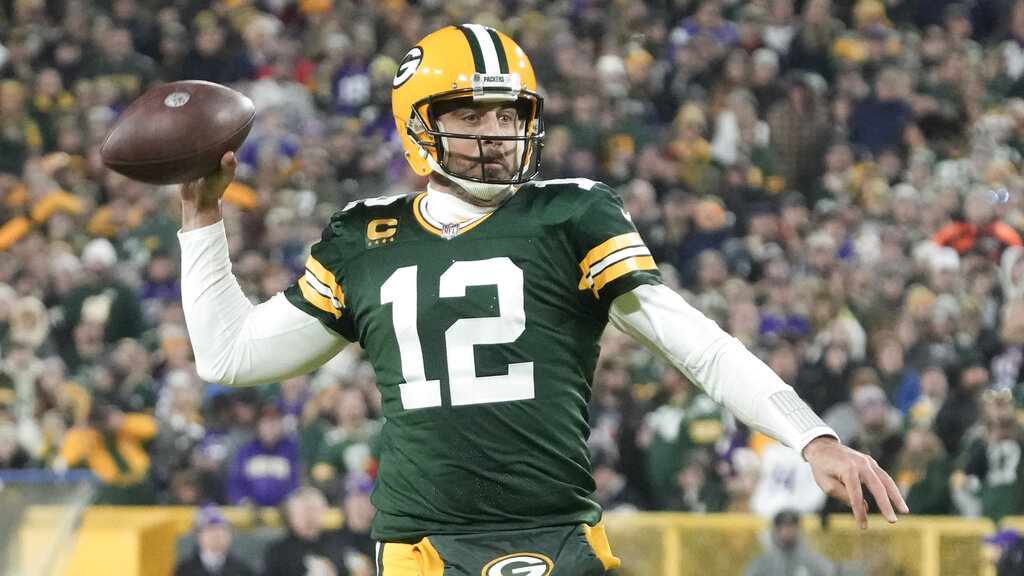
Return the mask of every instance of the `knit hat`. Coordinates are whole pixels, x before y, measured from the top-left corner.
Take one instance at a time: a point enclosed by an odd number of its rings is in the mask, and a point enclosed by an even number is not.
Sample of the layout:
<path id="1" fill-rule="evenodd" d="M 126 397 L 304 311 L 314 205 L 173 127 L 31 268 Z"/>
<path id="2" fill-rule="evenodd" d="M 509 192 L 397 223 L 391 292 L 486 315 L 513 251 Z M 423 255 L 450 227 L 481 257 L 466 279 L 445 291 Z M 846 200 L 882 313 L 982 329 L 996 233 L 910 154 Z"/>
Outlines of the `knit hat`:
<path id="1" fill-rule="evenodd" d="M 217 505 L 211 503 L 202 505 L 196 512 L 194 522 L 195 531 L 199 531 L 211 526 L 216 526 L 218 525 L 230 527 L 230 523 Z"/>

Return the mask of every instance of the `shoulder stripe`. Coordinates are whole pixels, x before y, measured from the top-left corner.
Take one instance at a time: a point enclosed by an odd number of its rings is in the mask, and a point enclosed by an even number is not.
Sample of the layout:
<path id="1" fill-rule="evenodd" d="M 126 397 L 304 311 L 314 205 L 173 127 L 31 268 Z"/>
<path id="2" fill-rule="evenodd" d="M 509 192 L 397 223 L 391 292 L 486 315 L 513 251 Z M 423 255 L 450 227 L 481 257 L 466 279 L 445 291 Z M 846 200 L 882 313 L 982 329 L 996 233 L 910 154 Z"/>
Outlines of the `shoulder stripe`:
<path id="1" fill-rule="evenodd" d="M 579 264 L 584 276 L 588 276 L 592 267 L 613 253 L 625 248 L 636 247 L 645 247 L 639 233 L 635 232 L 631 232 L 613 237 L 590 250 L 584 258 Z"/>
<path id="2" fill-rule="evenodd" d="M 322 295 L 309 285 L 307 279 L 310 275 L 308 274 L 298 280 L 298 285 L 303 296 L 308 302 L 317 308 L 326 313 L 332 314 L 336 318 L 340 318 L 342 312 L 335 307 L 332 300 Z"/>
<path id="3" fill-rule="evenodd" d="M 592 284 L 595 277 L 598 277 L 609 267 L 620 261 L 635 257 L 651 256 L 649 249 L 644 246 L 639 247 L 631 247 L 620 250 L 612 254 L 591 266 L 588 276 Z"/>
<path id="4" fill-rule="evenodd" d="M 340 317 L 341 313 L 345 306 L 345 299 L 344 294 L 337 282 L 335 276 L 314 258 L 311 254 L 306 260 L 306 272 L 298 283 L 303 296 L 312 304 L 325 312 L 333 314 L 336 318 Z"/>
<path id="5" fill-rule="evenodd" d="M 608 283 L 632 271 L 656 269 L 656 264 L 649 250 L 643 243 L 638 233 L 633 232 L 613 237 L 590 251 L 580 264 L 582 275 L 578 286 L 580 290 L 590 290 L 599 298 L 599 291 Z"/>
<path id="6" fill-rule="evenodd" d="M 629 258 L 616 263 L 608 267 L 599 275 L 594 278 L 594 282 L 592 290 L 596 296 L 600 297 L 599 292 L 606 284 L 632 271 L 645 270 L 655 270 L 657 267 L 653 258 L 649 256 L 643 257 Z"/>

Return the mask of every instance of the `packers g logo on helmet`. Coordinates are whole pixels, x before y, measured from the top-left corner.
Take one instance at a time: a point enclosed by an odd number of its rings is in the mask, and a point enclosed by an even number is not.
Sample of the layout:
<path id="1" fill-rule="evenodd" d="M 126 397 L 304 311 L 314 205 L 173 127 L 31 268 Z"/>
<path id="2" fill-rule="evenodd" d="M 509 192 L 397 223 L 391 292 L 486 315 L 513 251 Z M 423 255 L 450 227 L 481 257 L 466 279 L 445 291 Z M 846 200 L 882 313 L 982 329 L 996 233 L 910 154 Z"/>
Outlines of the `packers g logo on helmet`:
<path id="1" fill-rule="evenodd" d="M 398 88 L 411 78 L 418 68 L 423 56 L 423 50 L 418 46 L 409 51 L 400 64 L 393 82 L 393 88 Z"/>
<path id="2" fill-rule="evenodd" d="M 481 572 L 482 576 L 546 576 L 550 573 L 554 563 L 544 555 L 529 553 L 519 553 L 497 558 L 486 565 Z"/>
<path id="3" fill-rule="evenodd" d="M 491 28 L 476 24 L 466 24 L 441 29 L 427 36 L 408 52 L 401 62 L 393 82 L 392 106 L 397 128 L 404 148 L 406 158 L 417 174 L 426 175 L 437 169 L 449 176 L 445 143 L 448 139 L 461 138 L 481 142 L 495 139 L 515 142 L 518 163 L 511 177 L 497 181 L 480 174 L 457 174 L 462 178 L 475 182 L 510 185 L 528 181 L 537 175 L 544 132 L 542 117 L 543 98 L 538 94 L 534 71 L 525 53 L 511 38 Z M 443 131 L 437 122 L 437 103 L 447 103 L 460 97 L 479 102 L 513 102 L 519 118 L 518 133 L 514 136 L 456 134 Z"/>

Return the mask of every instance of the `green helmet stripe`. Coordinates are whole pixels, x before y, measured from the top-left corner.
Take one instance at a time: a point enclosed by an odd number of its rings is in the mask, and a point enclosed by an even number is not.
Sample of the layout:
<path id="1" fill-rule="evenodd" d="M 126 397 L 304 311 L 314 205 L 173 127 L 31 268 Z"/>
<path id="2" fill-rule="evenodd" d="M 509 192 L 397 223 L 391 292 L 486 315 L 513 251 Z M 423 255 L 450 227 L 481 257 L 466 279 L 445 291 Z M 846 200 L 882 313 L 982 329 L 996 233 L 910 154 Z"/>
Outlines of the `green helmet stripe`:
<path id="1" fill-rule="evenodd" d="M 499 68 L 501 74 L 509 74 L 509 66 L 503 45 L 495 29 L 487 28 L 487 32 L 491 39 L 494 45 L 498 60 Z"/>
<path id="2" fill-rule="evenodd" d="M 509 69 L 508 61 L 504 49 L 497 32 L 490 28 L 477 24 L 466 24 L 458 27 L 466 37 L 474 56 L 474 64 L 477 72 L 483 74 L 509 74 Z"/>
<path id="3" fill-rule="evenodd" d="M 464 25 L 462 26 L 458 26 L 459 30 L 462 31 L 466 38 L 472 53 L 476 72 L 483 74 L 487 72 L 482 49 L 479 41 L 473 31 L 468 28 L 469 27 Z"/>

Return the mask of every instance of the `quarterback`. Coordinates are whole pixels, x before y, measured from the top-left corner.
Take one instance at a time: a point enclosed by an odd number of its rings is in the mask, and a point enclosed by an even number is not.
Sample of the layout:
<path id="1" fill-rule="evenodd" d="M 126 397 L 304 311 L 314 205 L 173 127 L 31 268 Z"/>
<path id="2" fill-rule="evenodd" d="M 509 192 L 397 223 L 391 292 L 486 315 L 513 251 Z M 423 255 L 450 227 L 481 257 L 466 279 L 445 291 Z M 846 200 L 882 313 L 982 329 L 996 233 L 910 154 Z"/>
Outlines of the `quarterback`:
<path id="1" fill-rule="evenodd" d="M 430 178 L 423 193 L 355 201 L 337 213 L 311 250 L 304 275 L 289 289 L 256 306 L 247 301 L 233 276 L 218 201 L 234 175 L 235 157 L 225 154 L 218 174 L 182 186 L 183 301 L 200 375 L 228 385 L 256 385 L 316 369 L 350 342 L 359 342 L 374 367 L 385 416 L 378 476 L 372 498 L 377 510 L 371 533 L 378 543 L 378 575 L 399 576 L 599 575 L 618 565 L 598 524 L 602 511 L 589 497 L 594 487 L 589 471 L 587 410 L 601 333 L 609 321 L 673 364 L 746 423 L 803 453 L 823 490 L 849 504 L 861 526 L 866 528 L 865 488 L 889 522 L 908 509 L 891 478 L 868 457 L 845 447 L 795 392 L 745 348 L 662 283 L 654 261 L 613 189 L 589 180 L 535 180 L 544 136 L 543 104 L 528 57 L 511 38 L 481 25 L 446 27 L 427 36 L 405 56 L 393 81 L 393 111 L 411 169 Z"/>

